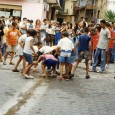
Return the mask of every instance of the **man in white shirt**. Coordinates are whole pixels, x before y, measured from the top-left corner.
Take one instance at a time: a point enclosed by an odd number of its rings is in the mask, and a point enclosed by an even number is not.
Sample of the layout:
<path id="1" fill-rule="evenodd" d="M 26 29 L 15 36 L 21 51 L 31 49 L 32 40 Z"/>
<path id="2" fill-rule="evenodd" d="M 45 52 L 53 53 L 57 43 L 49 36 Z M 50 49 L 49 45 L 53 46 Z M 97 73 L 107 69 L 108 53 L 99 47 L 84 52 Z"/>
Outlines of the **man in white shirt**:
<path id="1" fill-rule="evenodd" d="M 105 69 L 106 59 L 106 48 L 107 50 L 109 40 L 111 37 L 109 29 L 106 27 L 106 21 L 105 20 L 101 20 L 100 23 L 100 24 L 102 28 L 100 34 L 99 42 L 98 43 L 94 58 L 93 67 L 92 68 L 94 72 L 100 72 L 103 73 Z M 97 71 L 96 71 L 96 67 L 98 62 L 98 57 L 101 52 L 101 65 L 100 66 L 101 70 Z"/>
<path id="2" fill-rule="evenodd" d="M 25 18 L 24 17 L 22 23 L 21 21 L 19 25 L 21 33 L 24 34 L 28 33 L 27 32 L 27 19 Z"/>

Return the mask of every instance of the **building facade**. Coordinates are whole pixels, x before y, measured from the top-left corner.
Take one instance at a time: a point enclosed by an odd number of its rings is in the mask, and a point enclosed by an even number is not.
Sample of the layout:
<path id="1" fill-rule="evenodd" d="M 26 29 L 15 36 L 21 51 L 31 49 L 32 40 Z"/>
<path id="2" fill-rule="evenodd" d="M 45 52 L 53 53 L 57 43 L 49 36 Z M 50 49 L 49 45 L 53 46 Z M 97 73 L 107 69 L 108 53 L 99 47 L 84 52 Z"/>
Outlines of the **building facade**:
<path id="1" fill-rule="evenodd" d="M 8 18 L 10 15 L 19 17 L 23 18 L 25 17 L 29 19 L 33 19 L 35 21 L 37 19 L 44 20 L 42 19 L 46 18 L 47 6 L 46 8 L 47 4 L 42 0 L 0 0 L 0 15 L 3 16 L 3 15 Z"/>

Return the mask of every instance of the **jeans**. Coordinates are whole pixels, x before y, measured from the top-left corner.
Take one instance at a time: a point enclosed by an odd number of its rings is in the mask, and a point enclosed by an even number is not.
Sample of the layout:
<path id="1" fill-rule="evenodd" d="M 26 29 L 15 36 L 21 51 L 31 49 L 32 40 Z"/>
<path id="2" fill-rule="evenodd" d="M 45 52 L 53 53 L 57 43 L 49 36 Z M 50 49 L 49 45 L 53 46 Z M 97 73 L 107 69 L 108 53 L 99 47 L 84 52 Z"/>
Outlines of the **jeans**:
<path id="1" fill-rule="evenodd" d="M 4 56 L 6 49 L 6 44 L 5 42 L 2 46 L 2 56 Z"/>
<path id="2" fill-rule="evenodd" d="M 100 67 L 103 72 L 105 70 L 106 58 L 106 50 L 104 49 L 97 48 L 94 56 L 93 66 L 93 70 L 96 70 L 96 68 L 98 61 L 99 54 L 101 53 L 101 62 Z"/>
<path id="3" fill-rule="evenodd" d="M 61 33 L 60 32 L 56 32 L 55 37 L 55 44 L 56 46 L 61 38 Z"/>

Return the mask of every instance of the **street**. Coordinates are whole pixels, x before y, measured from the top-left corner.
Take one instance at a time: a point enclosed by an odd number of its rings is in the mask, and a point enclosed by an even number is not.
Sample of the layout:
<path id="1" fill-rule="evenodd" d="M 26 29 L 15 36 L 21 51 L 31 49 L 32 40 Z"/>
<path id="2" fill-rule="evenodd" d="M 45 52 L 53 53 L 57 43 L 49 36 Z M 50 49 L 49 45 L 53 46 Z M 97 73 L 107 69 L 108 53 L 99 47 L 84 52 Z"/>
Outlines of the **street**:
<path id="1" fill-rule="evenodd" d="M 12 72 L 13 66 L 9 65 L 7 60 L 7 66 L 3 66 L 1 62 L 0 65 L 0 79 L 1 77 L 0 84 L 0 115 L 60 115 L 110 115 L 114 115 L 115 111 L 115 89 L 114 91 L 115 86 L 115 82 L 114 78 L 115 74 L 114 68 L 115 66 L 114 64 L 110 64 L 109 68 L 105 71 L 107 72 L 102 74 L 90 72 L 91 79 L 87 80 L 86 80 L 84 75 L 85 75 L 84 63 L 81 63 L 77 71 L 76 70 L 76 75 L 79 76 L 70 81 L 62 80 L 64 81 L 58 81 L 57 78 L 47 78 L 50 80 L 48 80 L 44 78 L 39 78 L 40 72 L 33 72 L 31 73 L 35 76 L 34 80 L 29 79 L 31 80 L 24 79 L 24 77 L 20 74 L 22 73 L 14 73 Z M 21 69 L 22 64 L 19 68 Z M 16 57 L 15 60 L 17 59 Z"/>

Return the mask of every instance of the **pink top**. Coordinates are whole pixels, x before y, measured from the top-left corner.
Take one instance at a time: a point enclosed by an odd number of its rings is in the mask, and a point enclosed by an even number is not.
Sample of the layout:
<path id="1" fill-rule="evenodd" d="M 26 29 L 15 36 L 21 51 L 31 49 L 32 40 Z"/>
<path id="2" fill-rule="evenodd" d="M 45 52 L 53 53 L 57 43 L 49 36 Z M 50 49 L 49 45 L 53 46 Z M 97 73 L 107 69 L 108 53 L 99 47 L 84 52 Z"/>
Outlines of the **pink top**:
<path id="1" fill-rule="evenodd" d="M 47 60 L 50 59 L 57 61 L 58 61 L 53 55 L 49 54 L 45 54 L 44 56 L 43 54 L 43 59 Z"/>

